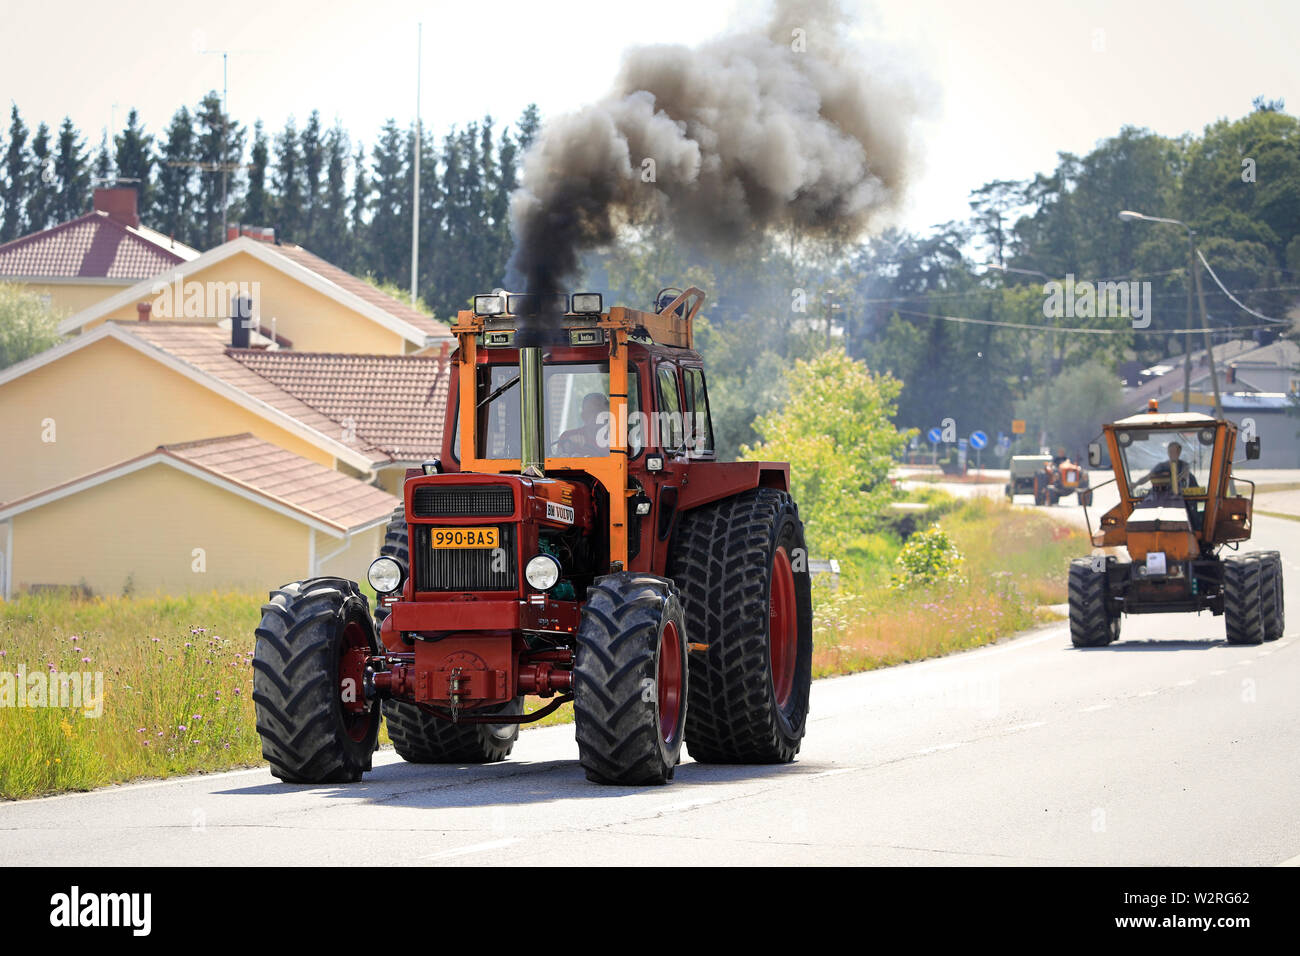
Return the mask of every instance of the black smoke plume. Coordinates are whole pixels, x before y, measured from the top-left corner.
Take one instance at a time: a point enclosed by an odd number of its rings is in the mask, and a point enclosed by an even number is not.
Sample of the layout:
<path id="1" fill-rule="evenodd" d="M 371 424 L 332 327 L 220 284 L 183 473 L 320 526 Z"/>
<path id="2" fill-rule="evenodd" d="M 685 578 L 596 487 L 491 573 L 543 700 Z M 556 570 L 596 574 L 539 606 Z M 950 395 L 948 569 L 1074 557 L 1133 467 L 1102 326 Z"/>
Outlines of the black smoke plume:
<path id="1" fill-rule="evenodd" d="M 643 46 L 626 52 L 614 89 L 598 102 L 548 122 L 524 158 L 521 185 L 512 197 L 510 211 L 515 247 L 508 267 L 507 288 L 537 292 L 563 290 L 576 277 L 582 252 L 614 243 L 622 225 L 651 215 L 676 234 L 720 256 L 768 229 L 796 228 L 804 235 L 858 236 L 898 206 L 911 163 L 912 122 L 917 110 L 916 93 L 891 60 L 851 42 L 851 24 L 833 0 L 778 0 L 765 27 L 726 33 L 695 48 L 678 45 Z"/>

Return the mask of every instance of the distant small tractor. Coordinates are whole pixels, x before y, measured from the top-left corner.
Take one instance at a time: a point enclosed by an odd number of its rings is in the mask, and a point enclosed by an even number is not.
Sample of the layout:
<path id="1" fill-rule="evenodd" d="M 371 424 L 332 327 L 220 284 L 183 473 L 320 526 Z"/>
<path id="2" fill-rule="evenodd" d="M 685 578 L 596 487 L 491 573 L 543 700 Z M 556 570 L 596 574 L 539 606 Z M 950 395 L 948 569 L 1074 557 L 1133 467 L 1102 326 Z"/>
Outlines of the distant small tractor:
<path id="1" fill-rule="evenodd" d="M 1196 413 L 1160 414 L 1153 402 L 1151 411 L 1104 426 L 1104 436 L 1114 468 L 1119 502 L 1103 515 L 1091 543 L 1098 548 L 1127 548 L 1128 560 L 1102 554 L 1072 560 L 1069 570 L 1069 615 L 1072 643 L 1079 648 L 1107 645 L 1119 637 L 1122 615 L 1207 610 L 1224 617 L 1228 644 L 1255 644 L 1280 638 L 1284 628 L 1283 578 L 1280 556 L 1275 550 L 1222 556 L 1224 547 L 1235 548 L 1251 537 L 1254 483 L 1233 475 L 1233 456 L 1239 433 L 1233 422 Z M 1259 439 L 1245 441 L 1246 460 L 1260 457 Z M 1089 463 L 1100 464 L 1102 447 L 1097 442 L 1089 446 Z M 1235 493 L 1236 481 L 1251 485 L 1250 498 Z"/>
<path id="2" fill-rule="evenodd" d="M 1036 505 L 1055 505 L 1063 498 L 1076 493 L 1079 505 L 1088 506 L 1092 504 L 1092 493 L 1088 471 L 1065 456 L 1027 455 L 1011 457 L 1009 481 L 1005 487 L 1006 496 L 1013 501 L 1018 494 L 1032 494 Z"/>
<path id="3" fill-rule="evenodd" d="M 407 472 L 402 499 L 367 578 L 379 597 L 374 615 L 356 582 L 317 577 L 272 591 L 256 635 L 254 697 L 264 756 L 277 778 L 304 783 L 356 781 L 370 768 L 383 715 L 398 755 L 415 763 L 476 764 L 504 759 L 516 743 L 519 727 L 572 700 L 579 760 L 589 780 L 612 784 L 663 784 L 673 777 L 684 741 L 696 762 L 779 763 L 794 760 L 805 732 L 811 679 L 812 609 L 806 545 L 786 463 L 716 461 L 702 359 L 693 349 L 692 324 L 705 299 L 700 289 L 663 290 L 652 312 L 616 307 L 604 312 L 599 294 L 480 294 L 451 329 L 458 338 L 441 456 Z M 551 700 L 526 714 L 528 696 Z"/>

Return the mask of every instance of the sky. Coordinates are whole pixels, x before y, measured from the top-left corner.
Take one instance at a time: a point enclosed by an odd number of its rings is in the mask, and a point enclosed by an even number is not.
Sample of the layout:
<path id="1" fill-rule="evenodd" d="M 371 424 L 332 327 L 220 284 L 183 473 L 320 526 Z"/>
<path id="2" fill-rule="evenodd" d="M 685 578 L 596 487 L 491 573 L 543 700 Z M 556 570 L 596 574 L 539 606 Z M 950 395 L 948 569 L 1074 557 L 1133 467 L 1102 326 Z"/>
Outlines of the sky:
<path id="1" fill-rule="evenodd" d="M 0 96 L 17 104 L 29 127 L 70 116 L 94 147 L 105 127 L 120 128 L 130 107 L 138 108 L 149 132 L 159 132 L 179 105 L 194 106 L 207 91 L 222 88 L 222 51 L 228 51 L 228 104 L 234 118 L 248 125 L 260 117 L 273 133 L 292 114 L 300 127 L 313 107 L 371 146 L 389 116 L 406 126 L 416 114 L 416 62 L 421 64 L 421 110 L 425 129 L 437 134 L 485 115 L 510 123 L 532 101 L 546 117 L 578 108 L 607 89 L 627 46 L 658 43 L 696 44 L 735 23 L 761 19 L 761 3 L 725 0 L 546 0 L 483 0 L 455 3 L 408 0 L 231 0 L 207 4 L 153 0 L 105 5 L 76 0 L 53 3 L 0 1 L 4 56 L 0 58 Z M 898 225 L 916 230 L 967 216 L 969 191 L 992 179 L 1017 179 L 1052 170 L 1058 151 L 1083 153 L 1127 124 L 1174 136 L 1249 112 L 1254 96 L 1285 100 L 1291 112 L 1300 109 L 1299 5 L 1292 0 L 1237 3 L 1161 0 L 1065 2 L 927 0 L 879 0 L 875 3 L 848 3 L 860 19 L 854 35 L 889 47 L 926 94 L 928 113 L 918 120 L 916 166 Z M 422 22 L 422 56 L 417 57 L 417 27 Z"/>

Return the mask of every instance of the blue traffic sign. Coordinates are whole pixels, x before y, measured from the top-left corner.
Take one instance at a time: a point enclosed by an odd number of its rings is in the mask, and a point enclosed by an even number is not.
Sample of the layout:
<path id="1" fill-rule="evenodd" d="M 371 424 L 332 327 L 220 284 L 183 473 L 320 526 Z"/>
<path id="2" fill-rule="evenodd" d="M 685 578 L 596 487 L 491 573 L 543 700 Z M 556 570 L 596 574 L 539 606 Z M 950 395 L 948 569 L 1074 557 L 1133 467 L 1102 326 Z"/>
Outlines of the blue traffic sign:
<path id="1" fill-rule="evenodd" d="M 970 445 L 976 449 L 981 449 L 987 446 L 988 440 L 986 433 L 977 430 L 970 435 Z"/>
<path id="2" fill-rule="evenodd" d="M 927 439 L 932 444 L 937 444 L 941 441 L 942 433 L 939 427 L 932 427 L 927 433 Z"/>

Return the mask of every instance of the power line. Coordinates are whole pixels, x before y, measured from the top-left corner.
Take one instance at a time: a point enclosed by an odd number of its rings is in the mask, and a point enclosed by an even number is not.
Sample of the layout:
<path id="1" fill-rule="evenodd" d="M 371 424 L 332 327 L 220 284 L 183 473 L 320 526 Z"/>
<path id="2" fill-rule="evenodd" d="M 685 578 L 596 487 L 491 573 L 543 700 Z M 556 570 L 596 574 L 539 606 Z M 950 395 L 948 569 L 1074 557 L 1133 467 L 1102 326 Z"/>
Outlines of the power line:
<path id="1" fill-rule="evenodd" d="M 1231 293 L 1223 284 L 1210 266 L 1201 249 L 1196 249 L 1197 255 L 1201 263 L 1214 281 L 1228 298 L 1242 310 L 1255 317 L 1274 324 L 1287 324 L 1286 320 L 1268 317 L 1246 306 Z"/>
<path id="2" fill-rule="evenodd" d="M 929 313 L 910 310 L 895 309 L 898 314 L 928 318 L 957 323 L 981 325 L 1044 332 L 1106 335 L 1137 334 L 1177 335 L 1204 334 L 1203 328 L 1184 329 L 1127 328 L 1121 329 L 1049 326 Z M 1213 330 L 1234 332 L 1276 327 L 1272 325 L 1254 325 L 1250 326 L 1229 326 Z"/>

